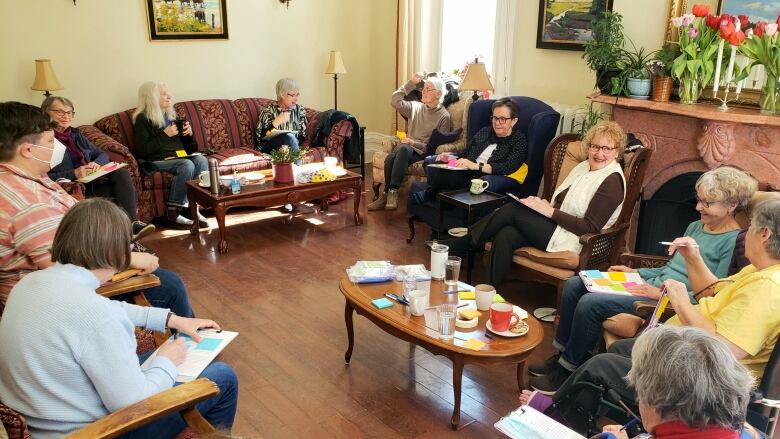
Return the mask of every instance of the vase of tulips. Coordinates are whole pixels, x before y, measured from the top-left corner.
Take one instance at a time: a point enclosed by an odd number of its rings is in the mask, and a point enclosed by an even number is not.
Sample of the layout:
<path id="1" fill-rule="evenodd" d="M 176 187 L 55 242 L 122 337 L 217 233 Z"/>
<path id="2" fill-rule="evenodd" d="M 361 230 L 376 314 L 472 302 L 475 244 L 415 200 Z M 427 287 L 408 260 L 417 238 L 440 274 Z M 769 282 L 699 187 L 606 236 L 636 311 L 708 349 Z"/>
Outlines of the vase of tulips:
<path id="1" fill-rule="evenodd" d="M 747 31 L 748 36 L 739 49 L 741 53 L 748 57 L 753 65 L 763 65 L 766 75 L 766 82 L 763 88 L 760 102 L 761 114 L 776 114 L 780 109 L 778 82 L 780 78 L 780 47 L 778 43 L 778 24 L 780 24 L 780 16 L 778 16 L 777 22 L 768 24 L 762 20 Z"/>
<path id="2" fill-rule="evenodd" d="M 711 22 L 713 17 L 709 14 L 709 6 L 698 4 L 693 6 L 692 13 L 672 18 L 672 24 L 678 28 L 679 36 L 678 45 L 680 54 L 673 61 L 671 71 L 673 77 L 680 81 L 679 97 L 682 104 L 693 104 L 697 103 L 703 87 L 712 79 L 719 35 L 717 29 L 717 23 L 714 28 Z"/>

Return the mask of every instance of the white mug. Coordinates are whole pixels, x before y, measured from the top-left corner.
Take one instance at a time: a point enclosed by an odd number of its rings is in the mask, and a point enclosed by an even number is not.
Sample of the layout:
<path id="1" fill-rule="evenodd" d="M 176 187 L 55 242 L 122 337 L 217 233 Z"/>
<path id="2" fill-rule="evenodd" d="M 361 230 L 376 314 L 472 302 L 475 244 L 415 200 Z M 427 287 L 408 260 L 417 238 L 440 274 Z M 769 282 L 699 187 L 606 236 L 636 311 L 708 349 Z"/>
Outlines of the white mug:
<path id="1" fill-rule="evenodd" d="M 338 163 L 338 159 L 337 157 L 333 157 L 327 156 L 329 157 L 324 157 L 323 161 L 324 161 L 326 168 L 331 169 L 336 167 Z"/>
<path id="2" fill-rule="evenodd" d="M 205 187 L 210 186 L 210 178 L 209 171 L 202 171 L 198 176 L 199 183 L 200 185 Z"/>
<path id="3" fill-rule="evenodd" d="M 425 310 L 428 305 L 428 298 L 429 296 L 428 291 L 422 290 L 415 290 L 409 293 L 410 313 L 415 316 L 420 316 L 424 315 Z"/>
<path id="4" fill-rule="evenodd" d="M 479 194 L 483 192 L 488 188 L 489 184 L 489 182 L 485 180 L 479 179 L 472 179 L 471 182 L 470 192 L 474 194 Z"/>
<path id="5" fill-rule="evenodd" d="M 479 284 L 475 286 L 476 305 L 478 310 L 485 311 L 489 310 L 496 292 L 495 288 L 493 286 L 486 284 Z"/>

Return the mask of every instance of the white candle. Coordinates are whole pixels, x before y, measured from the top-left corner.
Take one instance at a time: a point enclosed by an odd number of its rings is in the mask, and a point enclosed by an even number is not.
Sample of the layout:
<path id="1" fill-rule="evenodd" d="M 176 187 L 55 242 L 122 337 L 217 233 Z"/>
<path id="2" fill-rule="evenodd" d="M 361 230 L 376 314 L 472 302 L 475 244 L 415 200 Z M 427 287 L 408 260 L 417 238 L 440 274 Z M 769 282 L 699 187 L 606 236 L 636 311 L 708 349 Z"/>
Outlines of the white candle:
<path id="1" fill-rule="evenodd" d="M 743 70 L 746 66 L 748 62 L 748 60 L 746 56 L 740 55 L 740 59 L 739 64 L 741 70 Z M 735 92 L 737 96 L 739 95 L 743 86 L 745 82 L 746 78 L 741 79 L 737 84 L 736 90 Z"/>
<path id="2" fill-rule="evenodd" d="M 730 56 L 729 63 L 726 76 L 726 84 L 730 83 L 733 76 L 733 70 L 737 47 L 731 44 L 731 51 Z M 735 33 L 739 31 L 741 24 L 738 18 L 735 21 Z"/>
<path id="3" fill-rule="evenodd" d="M 715 71 L 714 75 L 713 88 L 713 95 L 716 95 L 718 90 L 720 79 L 722 59 L 724 46 L 724 40 L 720 38 L 717 55 L 717 59 Z"/>

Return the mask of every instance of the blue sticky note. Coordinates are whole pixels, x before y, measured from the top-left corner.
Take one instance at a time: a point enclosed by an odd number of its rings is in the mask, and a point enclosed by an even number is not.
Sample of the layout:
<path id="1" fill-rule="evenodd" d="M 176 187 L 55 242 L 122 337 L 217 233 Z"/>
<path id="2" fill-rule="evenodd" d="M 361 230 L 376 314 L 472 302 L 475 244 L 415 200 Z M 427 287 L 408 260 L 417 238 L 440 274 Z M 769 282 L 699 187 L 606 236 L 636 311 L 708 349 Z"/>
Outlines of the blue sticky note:
<path id="1" fill-rule="evenodd" d="M 372 300 L 372 304 L 379 309 L 383 309 L 385 308 L 392 307 L 393 306 L 393 302 L 386 298 L 382 297 L 377 299 Z"/>
<path id="2" fill-rule="evenodd" d="M 220 344 L 222 340 L 215 338 L 202 338 L 201 342 L 194 348 L 198 350 L 212 351 L 216 349 Z"/>
<path id="3" fill-rule="evenodd" d="M 596 279 L 601 278 L 603 277 L 600 271 L 598 270 L 584 270 L 585 275 L 589 278 L 592 279 Z"/>

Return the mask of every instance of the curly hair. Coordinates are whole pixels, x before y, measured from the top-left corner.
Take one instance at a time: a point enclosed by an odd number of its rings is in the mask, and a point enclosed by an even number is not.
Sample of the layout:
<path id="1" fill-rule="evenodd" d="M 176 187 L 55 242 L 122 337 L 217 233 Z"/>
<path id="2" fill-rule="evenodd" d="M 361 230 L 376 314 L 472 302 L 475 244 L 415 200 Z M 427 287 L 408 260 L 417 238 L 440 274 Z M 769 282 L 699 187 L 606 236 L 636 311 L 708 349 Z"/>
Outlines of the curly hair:
<path id="1" fill-rule="evenodd" d="M 622 152 L 627 143 L 627 137 L 624 131 L 620 125 L 613 121 L 600 121 L 588 131 L 582 141 L 586 148 L 590 146 L 590 144 L 594 137 L 599 136 L 603 136 L 609 139 L 613 144 L 615 146 L 619 148 L 619 152 Z"/>
<path id="2" fill-rule="evenodd" d="M 736 168 L 729 166 L 722 166 L 706 172 L 700 176 L 695 185 L 696 191 L 705 199 L 710 202 L 717 201 L 734 206 L 736 211 L 741 211 L 746 209 L 753 195 L 757 189 L 757 181 L 745 172 Z"/>

